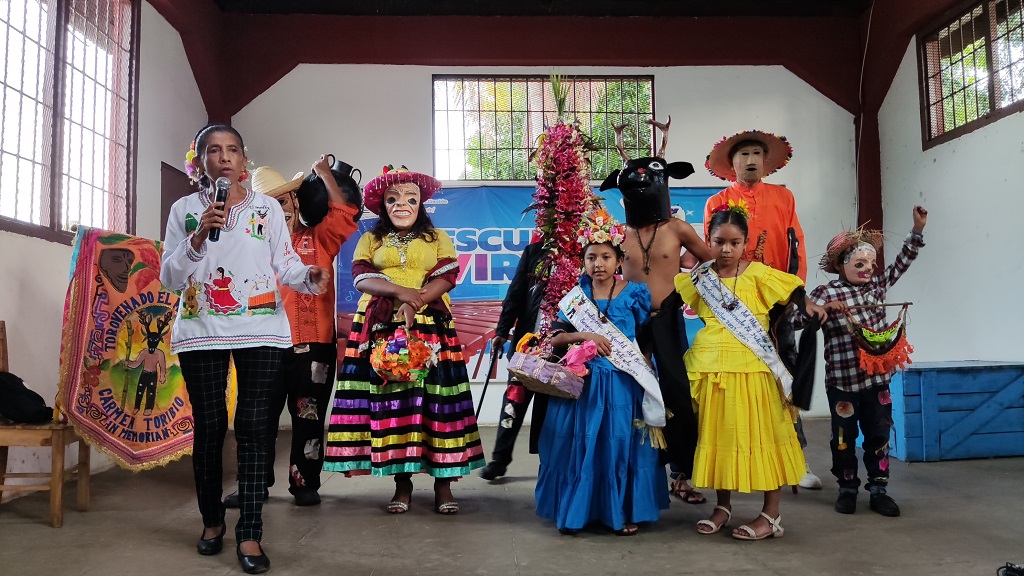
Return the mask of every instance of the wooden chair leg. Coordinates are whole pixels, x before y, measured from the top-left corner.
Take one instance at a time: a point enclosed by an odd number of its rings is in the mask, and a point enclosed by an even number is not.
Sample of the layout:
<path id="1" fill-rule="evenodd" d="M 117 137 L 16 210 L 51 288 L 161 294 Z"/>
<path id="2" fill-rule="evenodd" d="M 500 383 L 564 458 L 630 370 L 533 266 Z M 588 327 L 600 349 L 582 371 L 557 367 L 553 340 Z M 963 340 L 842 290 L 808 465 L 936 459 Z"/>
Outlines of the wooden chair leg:
<path id="1" fill-rule="evenodd" d="M 3 489 L 6 473 L 8 458 L 8 446 L 0 446 L 0 500 L 2 500 L 3 493 Z"/>
<path id="2" fill-rule="evenodd" d="M 52 457 L 50 483 L 50 507 L 51 525 L 56 528 L 62 527 L 63 521 L 63 480 L 65 460 L 65 448 L 63 432 L 56 429 L 52 434 L 51 441 L 51 449 Z"/>
<path id="3" fill-rule="evenodd" d="M 88 511 L 90 504 L 90 475 L 91 453 L 90 446 L 83 439 L 79 438 L 78 441 L 79 446 L 78 450 L 77 481 L 77 504 L 80 511 Z"/>

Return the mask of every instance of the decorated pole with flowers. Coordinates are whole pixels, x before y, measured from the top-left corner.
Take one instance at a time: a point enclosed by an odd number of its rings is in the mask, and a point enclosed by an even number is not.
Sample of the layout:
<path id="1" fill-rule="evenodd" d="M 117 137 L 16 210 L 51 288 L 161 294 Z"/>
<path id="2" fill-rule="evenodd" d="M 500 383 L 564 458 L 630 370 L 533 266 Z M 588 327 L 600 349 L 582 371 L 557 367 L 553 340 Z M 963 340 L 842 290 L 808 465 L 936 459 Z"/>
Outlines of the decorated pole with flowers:
<path id="1" fill-rule="evenodd" d="M 558 312 L 558 302 L 576 285 L 582 266 L 581 246 L 577 240 L 583 217 L 593 209 L 596 198 L 590 185 L 591 176 L 587 156 L 586 138 L 577 124 L 569 122 L 565 117 L 565 104 L 568 88 L 562 77 L 553 74 L 551 81 L 558 112 L 558 121 L 543 132 L 536 155 L 537 169 L 537 187 L 533 197 L 537 212 L 536 226 L 544 244 L 547 256 L 544 265 L 550 273 L 541 305 L 539 332 L 544 337 Z"/>

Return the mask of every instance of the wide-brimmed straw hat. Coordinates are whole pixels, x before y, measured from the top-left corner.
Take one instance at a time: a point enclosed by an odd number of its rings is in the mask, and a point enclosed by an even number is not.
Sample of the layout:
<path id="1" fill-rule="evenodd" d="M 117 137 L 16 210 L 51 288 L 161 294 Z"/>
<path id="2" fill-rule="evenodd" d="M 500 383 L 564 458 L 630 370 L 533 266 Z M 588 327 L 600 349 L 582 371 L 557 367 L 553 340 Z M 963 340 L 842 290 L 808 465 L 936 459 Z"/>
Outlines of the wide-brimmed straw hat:
<path id="1" fill-rule="evenodd" d="M 714 175 L 724 180 L 733 181 L 737 179 L 729 153 L 736 144 L 748 140 L 752 140 L 762 143 L 767 149 L 764 160 L 765 176 L 772 174 L 786 165 L 792 157 L 793 151 L 792 147 L 785 137 L 756 130 L 740 132 L 725 138 L 714 145 L 706 160 L 705 167 Z"/>
<path id="2" fill-rule="evenodd" d="M 396 169 L 390 166 L 385 166 L 381 174 L 373 179 L 365 186 L 363 198 L 365 207 L 375 214 L 379 215 L 382 208 L 384 192 L 392 185 L 410 182 L 416 184 L 420 191 L 420 203 L 424 203 L 438 191 L 442 186 L 441 182 L 433 177 L 425 174 L 409 171 L 404 165 Z"/>
<path id="3" fill-rule="evenodd" d="M 852 231 L 845 231 L 835 236 L 829 243 L 825 253 L 819 261 L 820 268 L 827 273 L 839 274 L 839 261 L 847 251 L 863 243 L 869 244 L 877 251 L 883 246 L 884 238 L 882 232 L 877 230 L 867 230 L 862 228 Z"/>
<path id="4" fill-rule="evenodd" d="M 282 175 L 272 168 L 266 166 L 262 166 L 255 169 L 251 175 L 253 192 L 259 193 L 274 197 L 287 192 L 296 191 L 301 184 L 303 179 L 303 172 L 298 172 L 291 181 L 286 181 Z"/>

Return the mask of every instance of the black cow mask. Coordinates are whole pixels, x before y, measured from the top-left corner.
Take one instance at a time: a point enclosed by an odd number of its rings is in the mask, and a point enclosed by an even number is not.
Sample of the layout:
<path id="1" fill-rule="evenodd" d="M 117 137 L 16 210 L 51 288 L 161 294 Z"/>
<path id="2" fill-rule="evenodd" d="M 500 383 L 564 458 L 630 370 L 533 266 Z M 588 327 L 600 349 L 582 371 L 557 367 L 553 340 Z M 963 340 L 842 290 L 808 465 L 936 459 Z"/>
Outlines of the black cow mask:
<path id="1" fill-rule="evenodd" d="M 639 228 L 672 218 L 669 188 L 669 178 L 682 179 L 694 173 L 692 165 L 686 162 L 669 162 L 659 157 L 645 157 L 627 160 L 623 169 L 614 171 L 602 182 L 601 191 L 617 187 L 622 193 L 627 224 L 634 228 Z"/>

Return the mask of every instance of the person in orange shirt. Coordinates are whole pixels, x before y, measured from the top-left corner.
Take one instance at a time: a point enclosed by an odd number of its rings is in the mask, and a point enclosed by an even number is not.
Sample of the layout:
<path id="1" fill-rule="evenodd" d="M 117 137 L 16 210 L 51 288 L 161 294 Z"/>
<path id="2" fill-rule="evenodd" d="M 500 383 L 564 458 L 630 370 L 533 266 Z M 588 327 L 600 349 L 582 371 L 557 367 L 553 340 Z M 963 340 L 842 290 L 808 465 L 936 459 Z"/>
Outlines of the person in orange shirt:
<path id="1" fill-rule="evenodd" d="M 320 473 L 324 460 L 323 439 L 325 418 L 335 378 L 337 355 L 335 285 L 331 284 L 328 290 L 318 295 L 301 294 L 281 285 L 282 302 L 291 326 L 293 346 L 285 351 L 278 381 L 270 404 L 267 487 L 274 484 L 273 466 L 279 417 L 286 404 L 291 417 L 292 436 L 289 460 L 289 491 L 294 497 L 296 506 L 310 506 L 319 504 Z M 287 183 L 279 173 L 268 167 L 260 167 L 253 171 L 253 190 L 278 199 L 284 211 L 293 246 L 303 263 L 331 269 L 343 243 L 355 232 L 362 207 L 358 183 L 347 173 L 352 168 L 337 162 L 333 173 L 326 154 L 311 166 L 317 178 L 303 178 L 301 173 Z M 237 507 L 237 490 L 223 499 L 226 507 Z"/>
<path id="2" fill-rule="evenodd" d="M 720 206 L 741 205 L 748 213 L 748 243 L 742 259 L 764 264 L 777 270 L 797 276 L 806 283 L 807 264 L 804 234 L 797 215 L 794 194 L 784 186 L 765 183 L 762 179 L 784 167 L 792 157 L 792 147 L 785 137 L 756 130 L 738 132 L 718 142 L 708 155 L 705 166 L 714 175 L 733 184 L 707 200 L 704 211 L 705 238 L 711 221 L 711 211 Z M 780 355 L 791 372 L 796 363 L 796 345 L 793 329 L 787 321 L 780 321 L 785 308 L 775 307 L 770 316 Z M 811 471 L 809 465 L 799 485 L 811 489 L 822 489 L 821 479 Z M 801 420 L 797 417 L 796 428 L 801 447 L 807 446 Z"/>

